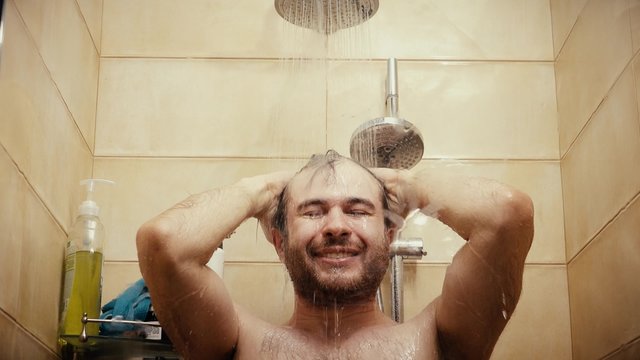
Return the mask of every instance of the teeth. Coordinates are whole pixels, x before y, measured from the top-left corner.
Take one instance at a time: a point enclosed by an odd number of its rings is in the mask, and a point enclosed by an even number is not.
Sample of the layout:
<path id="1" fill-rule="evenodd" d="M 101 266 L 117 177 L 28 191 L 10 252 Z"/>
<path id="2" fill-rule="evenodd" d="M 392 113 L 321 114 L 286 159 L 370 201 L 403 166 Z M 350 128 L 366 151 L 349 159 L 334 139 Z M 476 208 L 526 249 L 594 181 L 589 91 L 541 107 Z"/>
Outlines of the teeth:
<path id="1" fill-rule="evenodd" d="M 349 257 L 351 257 L 351 254 L 345 253 L 328 253 L 323 256 L 327 258 L 337 259 Z"/>

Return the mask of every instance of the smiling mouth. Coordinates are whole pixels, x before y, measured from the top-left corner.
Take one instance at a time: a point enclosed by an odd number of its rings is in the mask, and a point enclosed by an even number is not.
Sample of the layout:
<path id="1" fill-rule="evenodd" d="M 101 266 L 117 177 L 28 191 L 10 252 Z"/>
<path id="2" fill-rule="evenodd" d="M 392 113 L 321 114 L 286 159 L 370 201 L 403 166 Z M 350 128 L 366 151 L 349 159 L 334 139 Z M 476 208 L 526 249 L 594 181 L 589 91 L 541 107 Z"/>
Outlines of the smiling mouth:
<path id="1" fill-rule="evenodd" d="M 353 254 L 345 253 L 330 253 L 328 254 L 327 254 L 320 256 L 324 258 L 335 259 L 339 259 L 351 257 L 355 256 Z"/>
<path id="2" fill-rule="evenodd" d="M 329 259 L 345 259 L 353 257 L 360 255 L 360 251 L 356 249 L 347 247 L 329 247 L 325 248 L 321 248 L 311 254 L 315 257 Z"/>

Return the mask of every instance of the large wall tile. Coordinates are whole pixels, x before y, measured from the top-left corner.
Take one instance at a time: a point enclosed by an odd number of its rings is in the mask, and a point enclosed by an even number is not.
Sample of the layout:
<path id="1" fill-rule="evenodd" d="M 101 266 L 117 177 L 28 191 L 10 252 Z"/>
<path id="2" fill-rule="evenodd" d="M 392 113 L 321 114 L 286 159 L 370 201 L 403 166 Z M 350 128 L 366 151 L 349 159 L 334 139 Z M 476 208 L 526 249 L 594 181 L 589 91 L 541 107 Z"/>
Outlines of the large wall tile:
<path id="1" fill-rule="evenodd" d="M 4 290 L 0 294 L 0 307 L 49 347 L 55 350 L 61 285 L 63 252 L 66 235 L 61 229 L 29 187 L 27 182 L 2 148 L 0 152 L 0 188 L 2 192 L 0 210 L 0 224 L 4 230 L 0 238 L 3 250 L 0 255 L 0 278 Z"/>
<path id="2" fill-rule="evenodd" d="M 552 60 L 551 25 L 548 1 L 539 0 L 494 0 L 471 4 L 467 2 L 444 0 L 408 1 L 381 2 L 379 11 L 370 21 L 358 27 L 338 33 L 330 38 L 329 57 L 348 57 L 365 42 L 363 58 L 382 57 L 458 59 L 507 59 Z M 272 1 L 248 0 L 235 2 L 190 0 L 187 6 L 177 6 L 171 1 L 138 1 L 134 3 L 118 0 L 105 2 L 103 54 L 117 56 L 186 57 L 276 57 L 317 55 L 318 46 L 322 56 L 326 56 L 323 37 L 310 35 L 307 29 L 295 29 L 277 15 Z M 299 52 L 301 47 L 308 51 L 309 43 L 299 42 L 300 38 L 316 43 L 310 53 Z M 344 42 L 345 32 L 350 39 Z"/>
<path id="3" fill-rule="evenodd" d="M 567 259 L 571 259 L 632 197 L 640 191 L 640 127 L 633 75 L 630 66 L 624 73 L 608 95 L 604 102 L 561 163 L 564 192 L 565 222 L 567 250 Z"/>
<path id="4" fill-rule="evenodd" d="M 283 28 L 287 23 L 278 16 L 272 1 L 250 0 L 239 1 L 211 0 L 190 0 L 179 5 L 170 0 L 145 0 L 132 2 L 125 0 L 110 0 L 104 2 L 104 15 L 102 52 L 103 56 L 196 57 L 281 57 Z"/>
<path id="5" fill-rule="evenodd" d="M 274 171 L 299 169 L 307 160 L 251 160 L 173 159 L 125 159 L 95 158 L 94 177 L 114 180 L 117 184 L 112 188 L 104 188 L 99 191 L 96 197 L 98 203 L 101 207 L 101 217 L 106 230 L 105 256 L 107 260 L 137 260 L 135 238 L 137 230 L 143 223 L 191 195 L 214 188 L 233 183 L 243 177 L 261 174 Z M 224 244 L 226 261 L 279 261 L 273 248 L 265 239 L 255 220 L 249 219 Z"/>
<path id="6" fill-rule="evenodd" d="M 294 293 L 291 281 L 285 267 L 280 264 L 251 264 L 235 263 L 225 265 L 224 276 L 224 281 L 233 300 L 254 315 L 266 321 L 276 324 L 283 324 L 289 319 L 293 311 Z"/>
<path id="7" fill-rule="evenodd" d="M 534 359 L 538 358 L 571 359 L 570 336 L 566 275 L 566 268 L 558 266 L 527 266 L 525 270 L 522 296 L 515 312 L 495 349 L 493 359 L 508 359 L 513 358 Z M 226 264 L 224 280 L 231 296 L 235 301 L 256 316 L 275 324 L 282 324 L 288 320 L 293 310 L 293 288 L 285 268 L 281 264 L 239 263 Z M 405 319 L 409 319 L 421 311 L 427 304 L 440 295 L 446 269 L 445 265 L 405 265 Z M 126 278 L 117 289 L 118 293 L 140 276 L 135 262 L 130 264 L 110 264 L 106 267 L 111 271 L 109 279 Z M 383 290 L 387 308 L 389 308 L 388 297 L 388 283 L 384 283 Z"/>
<path id="8" fill-rule="evenodd" d="M 323 150 L 325 145 L 325 107 L 326 71 L 323 62 L 301 62 L 292 70 L 287 62 L 272 61 L 192 60 L 138 60 L 104 59 L 101 66 L 101 86 L 97 122 L 96 155 L 213 156 L 240 157 L 280 157 L 303 156 Z"/>
<path id="9" fill-rule="evenodd" d="M 65 103 L 92 150 L 94 142 L 96 102 L 98 81 L 99 57 L 84 20 L 75 0 L 50 1 L 24 0 L 17 0 L 16 5 L 24 20 L 30 33 L 36 44 L 50 74 L 64 99 Z"/>
<path id="10" fill-rule="evenodd" d="M 81 11 L 84 19 L 87 25 L 92 39 L 99 54 L 101 48 L 102 28 L 103 0 L 76 0 Z"/>
<path id="11" fill-rule="evenodd" d="M 15 162 L 61 225 L 65 227 L 70 225 L 75 206 L 79 203 L 81 193 L 78 184 L 80 179 L 90 176 L 92 163 L 91 153 L 66 109 L 65 105 L 42 62 L 41 58 L 20 22 L 18 15 L 11 2 L 6 2 L 5 36 L 0 73 L 0 142 Z"/>
<path id="12" fill-rule="evenodd" d="M 441 295 L 447 267 L 447 265 L 421 264 L 410 264 L 406 262 L 403 268 L 404 306 L 404 320 L 408 321 L 420 313 L 428 304 Z M 385 309 L 390 309 L 392 305 L 389 298 L 385 298 Z M 389 296 L 387 292 L 384 287 L 385 295 Z M 384 283 L 385 287 L 391 285 Z"/>
<path id="13" fill-rule="evenodd" d="M 425 145 L 424 158 L 511 159 L 515 158 L 558 159 L 557 127 L 553 69 L 551 64 L 539 63 L 458 63 L 404 62 L 400 61 L 398 65 L 399 116 L 414 124 L 422 133 Z M 384 115 L 386 64 L 382 62 L 334 62 L 329 73 L 328 126 L 328 145 L 347 154 L 351 134 L 364 122 Z"/>
<path id="14" fill-rule="evenodd" d="M 571 326 L 569 312 L 569 298 L 567 287 L 566 266 L 548 266 L 525 266 L 522 294 L 513 316 L 496 346 L 492 359 L 548 359 L 567 360 L 572 359 L 571 338 Z"/>
<path id="15" fill-rule="evenodd" d="M 415 171 L 444 171 L 448 173 L 464 176 L 475 176 L 493 179 L 506 183 L 527 193 L 533 200 L 535 213 L 534 218 L 535 233 L 533 243 L 527 258 L 527 263 L 565 263 L 564 249 L 563 214 L 561 180 L 559 162 L 464 162 L 442 161 L 424 161 L 416 167 Z M 425 250 L 429 253 L 419 262 L 428 262 L 449 263 L 454 255 L 465 242 L 450 228 L 437 220 L 419 214 L 410 219 L 402 234 L 403 237 L 421 237 L 425 244 Z"/>
<path id="16" fill-rule="evenodd" d="M 242 177 L 283 169 L 298 169 L 305 160 L 272 161 L 185 159 L 121 159 L 97 158 L 95 164 L 95 177 L 116 180 L 116 188 L 103 188 L 97 194 L 102 210 L 101 216 L 107 230 L 106 257 L 110 260 L 136 260 L 135 233 L 142 223 L 193 193 L 230 183 Z M 528 259 L 532 263 L 549 262 L 556 263 L 564 261 L 563 227 L 559 167 L 557 163 L 535 162 L 512 162 L 502 163 L 480 162 L 462 163 L 444 162 L 426 162 L 418 168 L 440 170 L 444 169 L 469 176 L 480 176 L 498 179 L 523 190 L 532 196 L 536 205 L 536 237 Z M 272 246 L 266 242 L 255 220 L 251 219 L 244 223 L 225 245 L 225 261 L 278 261 Z M 423 262 L 449 262 L 452 256 L 463 243 L 449 228 L 434 220 L 423 222 L 416 220 L 405 231 L 405 236 L 419 236 L 424 238 L 428 255 Z"/>
<path id="17" fill-rule="evenodd" d="M 556 68 L 560 145 L 561 154 L 565 154 L 571 144 L 589 119 L 631 58 L 632 52 L 629 18 L 629 0 L 592 0 L 586 6 L 568 38 L 562 51 L 557 59 Z"/>
<path id="18" fill-rule="evenodd" d="M 26 183 L 4 149 L 0 149 L 0 200 L 0 228 L 4 229 L 0 236 L 0 242 L 2 249 L 0 253 L 0 283 L 5 290 L 0 292 L 0 308 L 10 315 L 15 317 L 18 313 L 20 281 L 20 272 L 16 270 L 21 268 L 21 250 L 29 220 L 24 215 L 26 211 L 16 211 L 16 209 L 24 209 L 27 202 L 28 192 Z"/>
<path id="19" fill-rule="evenodd" d="M 566 270 L 564 266 L 543 265 L 545 266 L 525 266 L 522 294 L 516 309 L 495 348 L 491 359 L 571 359 L 569 308 L 567 289 Z M 409 319 L 417 314 L 434 299 L 440 295 L 445 276 L 446 265 L 407 265 L 404 272 L 405 319 Z"/>
<path id="20" fill-rule="evenodd" d="M 49 360 L 59 360 L 59 356 L 52 350 L 48 348 L 38 341 L 30 334 L 26 332 L 20 326 L 7 316 L 4 312 L 0 311 L 0 346 L 2 359 L 26 359 Z"/>
<path id="21" fill-rule="evenodd" d="M 16 318 L 20 323 L 51 349 L 55 349 L 57 345 L 57 336 L 63 270 L 64 251 L 67 235 L 58 225 L 34 194 L 30 193 L 27 199 L 27 203 L 20 206 L 25 212 L 23 222 L 26 226 L 24 230 L 25 237 L 22 241 L 19 296 L 19 312 Z"/>
<path id="22" fill-rule="evenodd" d="M 557 56 L 565 42 L 581 12 L 589 0 L 551 0 L 550 2 L 551 14 L 553 29 L 554 56 Z"/>
<path id="23" fill-rule="evenodd" d="M 640 310 L 638 306 L 640 299 L 640 287 L 636 286 L 637 282 L 637 275 L 640 271 L 640 243 L 637 238 L 640 231 L 640 200 L 637 199 L 597 236 L 568 266 L 574 353 L 576 359 L 598 359 L 640 336 Z"/>
<path id="24" fill-rule="evenodd" d="M 500 60 L 553 60 L 553 51 L 551 37 L 551 21 L 548 1 L 538 0 L 496 0 L 477 2 L 442 0 L 412 1 L 380 1 L 380 10 L 369 22 L 364 24 L 364 33 L 370 32 L 372 58 L 385 58 L 392 57 L 418 59 L 450 59 L 473 60 L 495 59 Z M 331 56 L 341 56 L 338 51 Z"/>

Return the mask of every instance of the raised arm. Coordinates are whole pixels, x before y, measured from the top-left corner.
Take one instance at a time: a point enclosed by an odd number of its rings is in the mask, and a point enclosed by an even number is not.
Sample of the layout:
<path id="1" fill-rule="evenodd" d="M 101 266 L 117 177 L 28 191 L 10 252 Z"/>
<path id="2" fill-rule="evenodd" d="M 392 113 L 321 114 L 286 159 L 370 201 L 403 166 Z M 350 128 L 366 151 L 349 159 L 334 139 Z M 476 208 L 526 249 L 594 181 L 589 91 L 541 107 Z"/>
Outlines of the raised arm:
<path id="1" fill-rule="evenodd" d="M 412 209 L 419 208 L 427 215 L 435 217 L 449 226 L 467 241 L 455 256 L 447 271 L 441 296 L 436 301 L 436 320 L 440 344 L 445 358 L 460 359 L 488 359 L 501 333 L 514 310 L 520 295 L 524 263 L 533 238 L 533 206 L 529 197 L 520 191 L 496 181 L 427 172 L 412 173 L 408 171 L 396 171 L 384 169 L 378 172 L 397 199 L 404 214 Z"/>
<path id="2" fill-rule="evenodd" d="M 191 196 L 144 224 L 139 230 L 137 236 L 138 255 L 141 271 L 149 289 L 154 307 L 162 324 L 176 347 L 187 358 L 207 358 L 224 359 L 232 355 L 238 339 L 239 323 L 234 306 L 221 278 L 206 266 L 213 253 L 227 236 L 231 233 L 247 218 L 267 216 L 277 202 L 277 197 L 292 174 L 283 172 L 243 179 L 235 184 Z"/>

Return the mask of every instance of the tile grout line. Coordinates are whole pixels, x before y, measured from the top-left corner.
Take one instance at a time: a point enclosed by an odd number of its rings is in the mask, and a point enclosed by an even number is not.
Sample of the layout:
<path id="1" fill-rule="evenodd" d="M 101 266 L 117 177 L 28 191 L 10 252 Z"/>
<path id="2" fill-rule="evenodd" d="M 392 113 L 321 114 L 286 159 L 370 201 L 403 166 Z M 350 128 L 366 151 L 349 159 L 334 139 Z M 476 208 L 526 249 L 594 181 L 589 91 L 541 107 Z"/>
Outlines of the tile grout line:
<path id="1" fill-rule="evenodd" d="M 76 10 L 77 10 L 83 21 L 85 25 L 88 34 L 92 41 L 93 46 L 97 53 L 99 54 L 95 40 L 93 37 L 93 35 L 90 30 L 89 27 L 87 20 L 84 15 L 77 0 L 74 0 Z"/>
<path id="2" fill-rule="evenodd" d="M 53 78 L 51 73 L 45 62 L 35 41 L 23 17 L 15 3 L 15 0 L 8 0 L 13 3 L 13 7 L 17 14 L 20 22 L 37 53 L 43 67 L 48 75 L 57 95 L 64 105 L 68 118 L 73 124 L 73 126 L 76 130 L 76 135 L 80 136 L 81 141 L 86 147 L 91 152 L 88 144 L 72 115 L 69 108 L 56 83 Z M 49 206 L 44 202 L 42 194 L 39 193 L 35 187 L 29 180 L 27 176 L 17 163 L 14 158 L 9 155 L 9 151 L 3 145 L 2 147 L 9 156 L 21 175 L 25 180 L 31 190 L 36 196 L 57 225 L 61 229 L 66 236 L 67 234 L 62 223 Z"/>
<path id="3" fill-rule="evenodd" d="M 73 115 L 70 110 L 69 106 L 66 101 L 59 88 L 47 64 L 42 55 L 41 51 L 23 17 L 17 6 L 15 4 L 15 0 L 9 0 L 12 1 L 21 23 L 24 28 L 27 35 L 35 49 L 48 76 L 59 98 L 64 106 L 68 117 L 72 122 L 77 132 L 85 146 L 91 153 L 91 149 L 88 143 L 78 125 Z"/>
<path id="4" fill-rule="evenodd" d="M 590 114 L 588 119 L 573 139 L 564 153 L 565 154 L 561 154 L 561 160 L 564 160 L 571 150 L 575 147 L 577 142 L 592 122 L 594 117 L 599 113 L 607 100 L 609 99 L 609 96 L 612 90 L 618 83 L 622 77 L 622 76 L 629 67 L 633 68 L 633 64 L 634 56 L 631 56 L 629 61 L 625 65 L 605 93 L 592 113 Z"/>
<path id="5" fill-rule="evenodd" d="M 22 331 L 26 336 L 37 343 L 41 345 L 41 347 L 45 349 L 53 355 L 59 356 L 54 350 L 50 348 L 34 334 L 25 327 L 19 322 L 11 315 L 2 308 L 0 308 L 0 316 L 3 316 L 10 321 L 9 322 L 13 323 L 15 327 Z"/>
<path id="6" fill-rule="evenodd" d="M 625 65 L 622 70 L 615 79 L 612 84 L 607 90 L 605 94 L 594 110 L 589 116 L 587 121 L 574 138 L 565 152 L 560 154 L 562 160 L 570 152 L 577 140 L 591 121 L 592 119 L 598 112 L 604 103 L 613 88 L 618 82 L 626 70 L 629 66 L 633 67 L 632 63 L 635 56 L 633 52 L 633 34 L 631 24 L 632 24 L 629 11 L 627 12 L 630 35 L 631 45 L 631 56 L 629 61 Z M 589 3 L 589 1 L 587 1 L 581 10 L 567 37 L 567 38 L 563 44 L 563 48 L 580 18 L 582 13 Z M 557 75 L 556 77 L 556 93 L 557 95 Z M 554 68 L 558 60 L 554 61 Z M 556 94 L 556 101 L 557 103 L 558 97 Z M 630 5 L 626 8 L 630 9 Z M 559 58 L 560 53 L 559 51 L 558 56 Z"/>
<path id="7" fill-rule="evenodd" d="M 590 1 L 585 1 L 585 2 L 581 9 L 579 10 L 578 15 L 572 25 L 566 37 L 563 41 L 558 52 L 558 56 L 554 56 L 554 64 L 557 60 L 557 59 L 562 51 L 564 49 L 567 42 L 576 25 L 581 18 L 584 10 L 588 5 Z M 552 27 L 552 32 L 553 30 L 553 25 Z M 551 3 L 552 0 L 550 0 Z"/>
<path id="8" fill-rule="evenodd" d="M 249 156 L 208 156 L 186 155 L 137 155 L 95 155 L 95 159 L 112 160 L 120 159 L 125 160 L 134 160 L 138 159 L 143 160 L 178 160 L 182 159 L 197 160 L 245 160 L 249 161 L 254 160 L 274 161 L 281 160 L 307 160 L 308 156 L 289 156 L 271 157 Z M 421 161 L 428 162 L 438 162 L 447 163 L 451 162 L 466 163 L 559 163 L 560 159 L 520 158 L 431 158 L 422 158 Z"/>
<path id="9" fill-rule="evenodd" d="M 275 61 L 279 62 L 302 61 L 316 61 L 339 62 L 386 62 L 387 58 L 333 58 L 329 57 L 323 58 L 306 57 L 294 58 L 270 57 L 238 57 L 230 56 L 226 57 L 222 56 L 155 56 L 133 55 L 101 55 L 101 57 L 107 59 L 134 60 L 192 60 L 207 61 L 211 60 L 228 61 Z M 524 59 L 433 59 L 403 58 L 398 58 L 398 61 L 422 63 L 505 63 L 532 64 L 553 64 L 555 60 L 538 59 L 534 60 Z"/>
<path id="10" fill-rule="evenodd" d="M 0 143 L 0 146 L 10 160 L 14 167 L 17 171 L 19 177 L 23 179 L 29 189 L 37 199 L 37 200 L 44 209 L 47 214 L 48 214 L 55 224 L 62 232 L 66 237 L 69 234 L 65 230 L 61 223 L 60 219 L 57 218 L 53 212 L 49 207 L 44 201 L 41 195 L 30 181 L 24 172 L 19 166 L 15 159 L 11 155 L 4 145 Z"/>
<path id="11" fill-rule="evenodd" d="M 596 241 L 600 234 L 601 234 L 610 226 L 625 212 L 637 201 L 640 201 L 640 190 L 633 195 L 630 200 L 623 205 L 601 228 L 596 231 L 594 235 L 590 237 L 588 241 L 581 247 L 575 255 L 571 257 L 571 258 L 567 264 L 567 266 L 576 260 L 581 254 L 585 252 L 587 248 L 595 241 Z"/>
<path id="12" fill-rule="evenodd" d="M 640 335 L 637 336 L 624 344 L 617 346 L 619 347 L 615 349 L 603 357 L 602 360 L 615 359 L 614 356 L 620 354 L 622 354 L 626 349 L 627 351 L 627 347 L 632 346 L 637 343 L 640 344 Z"/>

